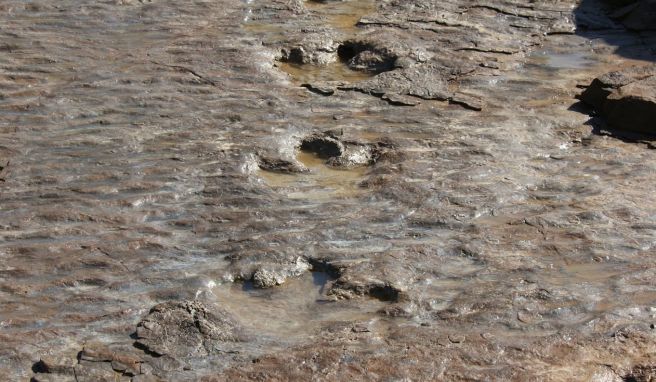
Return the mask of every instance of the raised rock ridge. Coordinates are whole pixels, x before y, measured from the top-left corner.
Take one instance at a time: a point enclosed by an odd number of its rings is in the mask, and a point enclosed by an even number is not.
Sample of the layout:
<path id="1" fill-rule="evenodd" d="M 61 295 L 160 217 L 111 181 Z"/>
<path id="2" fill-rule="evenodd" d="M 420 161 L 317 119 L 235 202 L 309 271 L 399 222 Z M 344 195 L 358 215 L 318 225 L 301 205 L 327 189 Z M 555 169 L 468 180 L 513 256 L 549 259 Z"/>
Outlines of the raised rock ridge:
<path id="1" fill-rule="evenodd" d="M 652 66 L 641 66 L 608 73 L 595 79 L 579 97 L 584 102 L 593 107 L 608 124 L 611 128 L 647 134 L 656 135 L 656 68 Z"/>

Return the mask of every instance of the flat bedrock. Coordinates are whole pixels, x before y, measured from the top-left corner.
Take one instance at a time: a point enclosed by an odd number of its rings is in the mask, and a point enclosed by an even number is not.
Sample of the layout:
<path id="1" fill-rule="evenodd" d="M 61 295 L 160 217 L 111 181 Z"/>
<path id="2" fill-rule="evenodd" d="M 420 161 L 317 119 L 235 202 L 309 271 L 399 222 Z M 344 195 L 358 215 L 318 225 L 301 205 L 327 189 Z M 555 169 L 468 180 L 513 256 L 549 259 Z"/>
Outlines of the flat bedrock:
<path id="1" fill-rule="evenodd" d="M 69 381 L 369 380 L 638 381 L 654 379 L 656 344 L 656 152 L 653 148 L 656 45 L 652 1 L 520 0 L 160 1 L 7 0 L 0 3 L 0 257 L 0 374 L 6 380 Z M 631 140 L 606 130 L 633 132 Z"/>

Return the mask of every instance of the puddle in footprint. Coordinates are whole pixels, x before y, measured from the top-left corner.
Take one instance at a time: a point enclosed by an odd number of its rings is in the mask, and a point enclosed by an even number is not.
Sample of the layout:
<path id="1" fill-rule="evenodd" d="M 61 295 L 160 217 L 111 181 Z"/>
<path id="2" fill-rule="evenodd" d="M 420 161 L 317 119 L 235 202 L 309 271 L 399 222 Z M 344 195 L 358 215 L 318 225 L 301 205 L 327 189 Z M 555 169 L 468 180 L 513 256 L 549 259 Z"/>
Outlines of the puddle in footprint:
<path id="1" fill-rule="evenodd" d="M 283 285 L 270 289 L 254 289 L 247 284 L 230 284 L 215 286 L 212 291 L 221 307 L 236 317 L 247 330 L 256 333 L 260 338 L 264 337 L 278 341 L 292 341 L 300 340 L 315 332 L 324 326 L 336 323 L 352 324 L 362 322 L 370 322 L 372 326 L 381 325 L 383 320 L 377 312 L 387 304 L 372 298 L 333 301 L 325 298 L 325 287 L 331 279 L 329 275 L 323 272 L 308 272 L 298 278 L 287 280 Z"/>
<path id="2" fill-rule="evenodd" d="M 331 27 L 337 31 L 351 37 L 356 34 L 360 30 L 357 24 L 362 17 L 375 12 L 376 10 L 375 0 L 354 0 L 332 1 L 322 1 L 306 0 L 304 4 L 306 8 L 313 15 L 317 16 L 323 20 L 323 25 Z M 284 41 L 287 34 L 283 18 L 276 23 L 267 23 L 261 20 L 252 20 L 253 8 L 248 7 L 244 16 L 243 28 L 255 34 L 260 35 L 268 41 Z M 319 21 L 318 25 L 322 25 Z"/>
<path id="3" fill-rule="evenodd" d="M 295 82 L 302 83 L 314 83 L 328 81 L 333 81 L 348 82 L 352 83 L 368 79 L 372 77 L 373 73 L 363 71 L 351 70 L 345 62 L 338 60 L 325 65 L 301 65 L 283 62 L 277 62 L 278 68 L 291 76 Z"/>
<path id="4" fill-rule="evenodd" d="M 304 4 L 311 13 L 318 16 L 329 26 L 346 36 L 353 37 L 359 30 L 357 24 L 361 17 L 376 11 L 375 0 L 318 1 L 306 0 Z M 297 83 L 313 83 L 325 81 L 356 82 L 370 78 L 374 73 L 364 71 L 352 70 L 342 58 L 337 57 L 334 62 L 324 65 L 303 65 L 286 62 L 279 62 L 275 65 L 282 71 L 290 75 Z M 270 42 L 280 42 L 285 40 L 286 32 L 284 23 L 270 24 L 260 21 L 252 20 L 247 16 L 243 25 L 245 29 L 249 30 L 252 34 L 257 35 Z"/>
<path id="5" fill-rule="evenodd" d="M 287 194 L 288 198 L 295 199 L 327 200 L 339 197 L 351 197 L 356 196 L 363 191 L 359 186 L 367 170 L 366 166 L 344 169 L 334 168 L 325 164 L 326 160 L 311 152 L 301 151 L 296 158 L 309 169 L 309 173 L 289 174 L 283 174 L 264 170 L 260 170 L 259 174 L 269 186 L 276 188 L 291 188 L 295 190 Z"/>

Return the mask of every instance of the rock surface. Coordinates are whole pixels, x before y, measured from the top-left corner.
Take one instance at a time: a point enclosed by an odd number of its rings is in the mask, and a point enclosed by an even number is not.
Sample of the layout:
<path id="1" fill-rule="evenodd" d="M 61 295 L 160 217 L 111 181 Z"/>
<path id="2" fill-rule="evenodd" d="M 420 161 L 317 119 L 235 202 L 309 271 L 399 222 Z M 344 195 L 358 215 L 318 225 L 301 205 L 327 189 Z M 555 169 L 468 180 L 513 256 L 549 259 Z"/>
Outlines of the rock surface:
<path id="1" fill-rule="evenodd" d="M 199 301 L 184 301 L 182 302 L 168 302 L 160 304 L 152 308 L 149 313 L 137 326 L 136 334 L 137 340 L 136 344 L 150 353 L 160 356 L 186 357 L 191 356 L 199 357 L 212 352 L 217 343 L 228 341 L 237 341 L 241 340 L 237 323 L 224 312 L 212 311 Z"/>
<path id="2" fill-rule="evenodd" d="M 626 111 L 653 101 L 652 74 L 656 57 L 656 36 L 648 19 L 651 1 L 519 0 L 159 1 L 8 0 L 0 3 L 0 303 L 0 373 L 6 380 L 70 381 L 357 380 L 647 380 L 654 375 L 656 295 L 656 149 L 649 139 L 626 139 L 596 130 L 599 118 L 581 112 L 576 97 L 585 83 L 591 104 L 620 106 L 608 109 L 608 125 L 645 117 L 644 111 Z"/>
<path id="3" fill-rule="evenodd" d="M 656 82 L 656 68 L 652 66 L 636 67 L 617 72 L 611 72 L 593 80 L 587 89 L 580 95 L 580 99 L 597 110 L 610 126 L 618 129 L 656 135 Z"/>

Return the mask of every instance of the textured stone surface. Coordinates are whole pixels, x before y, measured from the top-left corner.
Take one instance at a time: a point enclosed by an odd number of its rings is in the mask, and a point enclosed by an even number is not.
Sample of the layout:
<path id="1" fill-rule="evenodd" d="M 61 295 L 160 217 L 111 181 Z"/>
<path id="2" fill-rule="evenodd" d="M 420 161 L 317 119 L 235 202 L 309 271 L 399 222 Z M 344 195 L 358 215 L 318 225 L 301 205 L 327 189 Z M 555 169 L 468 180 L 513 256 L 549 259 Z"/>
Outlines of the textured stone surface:
<path id="1" fill-rule="evenodd" d="M 652 66 L 630 68 L 623 71 L 608 73 L 594 80 L 580 96 L 581 100 L 595 108 L 610 127 L 652 135 L 656 135 L 656 93 L 656 69 Z"/>
<path id="2" fill-rule="evenodd" d="M 237 325 L 232 318 L 228 317 L 226 313 L 208 309 L 202 302 L 192 301 L 168 302 L 160 304 L 152 308 L 149 313 L 137 326 L 136 336 L 138 346 L 143 348 L 149 352 L 159 356 L 187 357 L 192 356 L 200 357 L 213 351 L 217 343 L 228 341 L 238 341 L 242 339 Z M 127 364 L 117 359 L 112 359 L 113 367 L 115 362 Z"/>
<path id="3" fill-rule="evenodd" d="M 608 94 L 649 96 L 651 79 L 624 81 L 631 66 L 653 72 L 656 37 L 642 9 L 651 2 L 575 0 L 515 1 L 511 0 L 173 1 L 8 0 L 0 3 L 0 339 L 0 374 L 8 380 L 323 380 L 624 380 L 652 378 L 654 363 L 656 208 L 656 152 L 648 139 L 619 139 L 600 130 L 599 118 L 583 113 L 575 98 L 595 77 L 605 84 L 595 99 L 621 102 Z"/>

